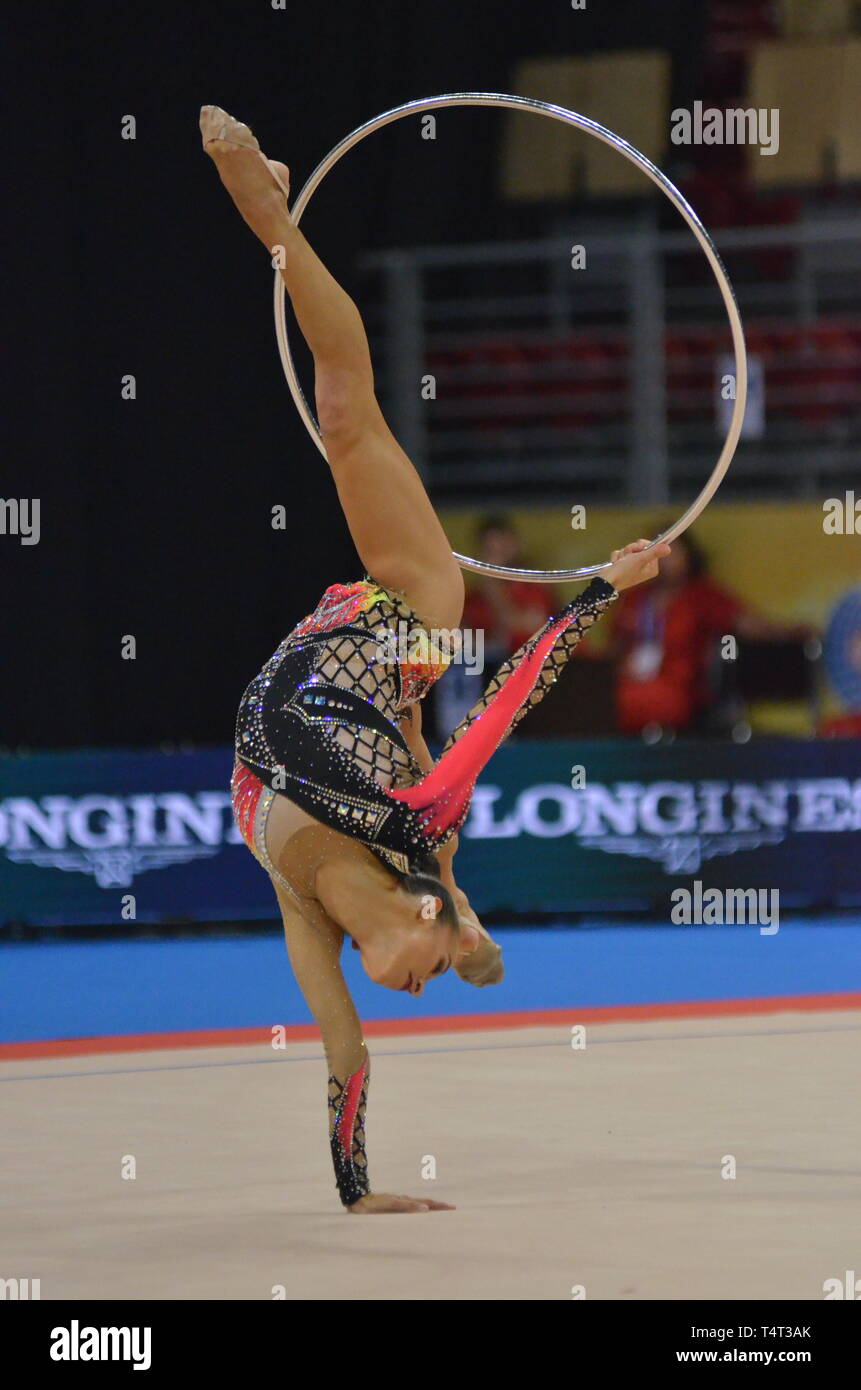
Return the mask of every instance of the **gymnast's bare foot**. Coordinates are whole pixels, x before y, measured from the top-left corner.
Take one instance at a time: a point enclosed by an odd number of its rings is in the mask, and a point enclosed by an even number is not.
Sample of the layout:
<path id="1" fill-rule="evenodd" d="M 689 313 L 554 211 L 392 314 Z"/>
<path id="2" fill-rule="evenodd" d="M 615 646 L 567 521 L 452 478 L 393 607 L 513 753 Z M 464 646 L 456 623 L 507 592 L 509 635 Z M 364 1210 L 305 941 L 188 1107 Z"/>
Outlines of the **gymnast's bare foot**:
<path id="1" fill-rule="evenodd" d="M 283 163 L 267 160 L 249 128 L 215 105 L 201 108 L 200 125 L 204 150 L 214 160 L 222 181 L 244 219 L 261 241 L 270 249 L 283 238 L 285 226 L 290 224 L 288 208 L 289 171 Z"/>
<path id="2" fill-rule="evenodd" d="M 453 1206 L 427 1198 L 419 1199 L 389 1194 L 367 1194 L 347 1209 L 352 1214 L 369 1214 L 425 1212 L 431 1210 L 455 1210 Z"/>

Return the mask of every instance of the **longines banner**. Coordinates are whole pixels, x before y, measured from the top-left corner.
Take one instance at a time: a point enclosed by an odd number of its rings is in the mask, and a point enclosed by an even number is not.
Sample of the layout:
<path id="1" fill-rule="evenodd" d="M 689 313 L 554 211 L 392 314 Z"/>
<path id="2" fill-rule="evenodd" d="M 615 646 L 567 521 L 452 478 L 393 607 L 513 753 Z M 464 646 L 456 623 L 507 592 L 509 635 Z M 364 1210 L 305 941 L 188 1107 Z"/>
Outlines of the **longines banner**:
<path id="1" fill-rule="evenodd" d="M 633 742 L 514 743 L 500 750 L 477 787 L 456 863 L 458 877 L 479 912 L 515 912 L 652 909 L 669 913 L 671 891 L 699 879 L 707 888 L 780 889 L 782 906 L 861 904 L 861 741 L 762 740 L 742 747 L 690 742 L 652 749 Z M 232 820 L 228 787 L 233 755 L 227 749 L 190 754 L 96 753 L 9 758 L 0 762 L 0 923 L 97 924 L 273 917 L 276 909 L 268 879 L 245 848 Z"/>

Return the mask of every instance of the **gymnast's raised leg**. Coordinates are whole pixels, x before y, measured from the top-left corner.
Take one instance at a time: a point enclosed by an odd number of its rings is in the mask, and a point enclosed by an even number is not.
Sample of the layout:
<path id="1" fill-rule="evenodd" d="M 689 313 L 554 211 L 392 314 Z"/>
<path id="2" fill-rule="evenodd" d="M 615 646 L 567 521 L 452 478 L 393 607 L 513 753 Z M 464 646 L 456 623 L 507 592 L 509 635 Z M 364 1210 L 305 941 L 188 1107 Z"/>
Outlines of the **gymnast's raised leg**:
<path id="1" fill-rule="evenodd" d="M 402 592 L 413 609 L 433 628 L 448 629 L 459 626 L 463 603 L 463 579 L 440 522 L 413 465 L 391 433 L 376 399 L 368 342 L 358 309 L 318 258 L 290 216 L 285 192 L 290 177 L 284 164 L 265 161 L 250 130 L 216 107 L 204 107 L 200 118 L 204 144 L 241 215 L 267 249 L 282 248 L 282 275 L 300 327 L 314 358 L 316 407 L 324 445 L 347 523 L 365 570 L 381 585 Z"/>

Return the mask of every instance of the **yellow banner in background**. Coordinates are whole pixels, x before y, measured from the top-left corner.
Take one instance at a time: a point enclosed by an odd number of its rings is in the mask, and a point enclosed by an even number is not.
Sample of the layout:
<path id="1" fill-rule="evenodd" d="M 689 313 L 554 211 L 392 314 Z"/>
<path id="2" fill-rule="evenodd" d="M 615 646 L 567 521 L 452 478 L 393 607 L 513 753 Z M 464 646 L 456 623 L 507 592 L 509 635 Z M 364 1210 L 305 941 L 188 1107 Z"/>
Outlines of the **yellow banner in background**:
<path id="1" fill-rule="evenodd" d="M 824 528 L 827 513 L 821 501 L 711 503 L 691 531 L 706 555 L 711 576 L 765 615 L 776 619 L 811 623 L 824 633 L 832 610 L 846 592 L 861 585 L 861 533 L 828 534 Z M 558 569 L 602 562 L 612 550 L 642 536 L 650 539 L 678 516 L 681 507 L 585 506 L 585 527 L 573 529 L 571 512 L 562 505 L 538 508 L 496 508 L 491 501 L 486 509 L 462 508 L 443 510 L 442 520 L 455 551 L 476 555 L 476 527 L 484 516 L 501 514 L 513 521 L 522 539 L 524 564 L 541 569 Z M 797 706 L 783 705 L 757 709 L 755 726 L 760 732 L 812 733 L 808 712 Z M 840 703 L 829 695 L 823 708 L 826 715 L 841 709 Z M 570 597 L 579 586 L 569 584 L 558 589 L 561 602 Z M 853 526 L 853 515 L 844 508 L 846 529 Z M 596 647 L 603 634 L 596 628 Z"/>

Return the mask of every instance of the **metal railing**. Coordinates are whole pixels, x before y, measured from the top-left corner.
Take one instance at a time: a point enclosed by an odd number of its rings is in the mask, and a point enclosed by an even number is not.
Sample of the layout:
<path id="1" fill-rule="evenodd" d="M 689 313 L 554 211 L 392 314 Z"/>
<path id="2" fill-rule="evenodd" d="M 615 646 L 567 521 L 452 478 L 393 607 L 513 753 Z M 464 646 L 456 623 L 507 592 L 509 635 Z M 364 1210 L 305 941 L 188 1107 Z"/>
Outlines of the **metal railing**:
<path id="1" fill-rule="evenodd" d="M 704 481 L 719 449 L 718 387 L 722 356 L 731 348 L 721 299 L 688 233 L 637 227 L 629 231 L 527 241 L 433 247 L 373 253 L 360 264 L 376 285 L 362 305 L 371 331 L 379 391 L 394 432 L 438 495 L 487 498 L 489 489 L 512 495 L 572 493 L 599 501 L 665 503 Z M 714 237 L 739 296 L 751 356 L 763 365 L 766 429 L 743 440 L 723 491 L 735 496 L 814 496 L 857 478 L 861 427 L 861 217 L 853 220 L 726 230 Z M 586 267 L 572 269 L 572 247 L 578 240 L 585 247 Z"/>

